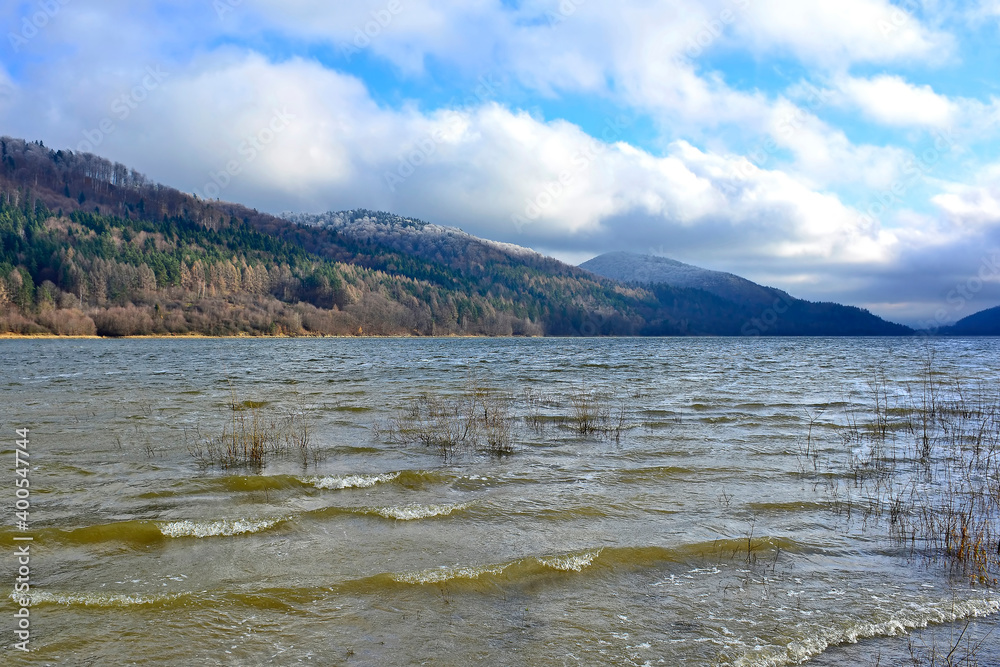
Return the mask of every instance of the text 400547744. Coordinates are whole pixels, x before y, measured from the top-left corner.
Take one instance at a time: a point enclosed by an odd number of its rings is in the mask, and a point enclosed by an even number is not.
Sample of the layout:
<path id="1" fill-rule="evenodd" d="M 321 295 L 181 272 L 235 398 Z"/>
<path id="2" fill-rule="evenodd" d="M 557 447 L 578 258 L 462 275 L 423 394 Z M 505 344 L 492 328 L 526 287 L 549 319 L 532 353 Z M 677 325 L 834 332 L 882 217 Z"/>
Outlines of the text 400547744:
<path id="1" fill-rule="evenodd" d="M 18 640 L 14 645 L 16 649 L 27 652 L 30 639 L 30 543 L 33 539 L 30 535 L 14 536 L 18 566 L 14 590 L 17 607 L 15 614 L 15 634 Z M 30 487 L 29 474 L 30 470 L 28 428 L 16 429 L 17 438 L 15 450 L 15 516 L 17 529 L 26 533 L 28 526 L 30 502 Z"/>

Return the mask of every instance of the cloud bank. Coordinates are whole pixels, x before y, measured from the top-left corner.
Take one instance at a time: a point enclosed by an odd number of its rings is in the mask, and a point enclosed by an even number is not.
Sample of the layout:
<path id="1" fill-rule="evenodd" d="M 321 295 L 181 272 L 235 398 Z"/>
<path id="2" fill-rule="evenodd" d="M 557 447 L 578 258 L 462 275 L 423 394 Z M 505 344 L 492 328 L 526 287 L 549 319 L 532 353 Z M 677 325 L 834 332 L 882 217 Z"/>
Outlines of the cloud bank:
<path id="1" fill-rule="evenodd" d="M 578 261 L 611 249 L 651 252 L 742 275 L 804 297 L 856 304 L 905 323 L 955 319 L 1000 302 L 1000 275 L 979 275 L 1000 244 L 1000 167 L 995 161 L 1000 101 L 982 76 L 982 52 L 964 46 L 977 38 L 995 51 L 997 23 L 985 4 L 976 21 L 930 4 L 855 0 L 838 7 L 784 0 L 742 0 L 656 4 L 631 0 L 612 5 L 586 0 L 479 2 L 404 0 L 338 3 L 219 0 L 141 3 L 49 0 L 0 9 L 8 40 L 0 71 L 0 119 L 5 133 L 117 159 L 181 190 L 244 203 L 270 212 L 370 208 L 419 217 Z M 953 290 L 975 277 L 975 288 L 959 305 Z"/>

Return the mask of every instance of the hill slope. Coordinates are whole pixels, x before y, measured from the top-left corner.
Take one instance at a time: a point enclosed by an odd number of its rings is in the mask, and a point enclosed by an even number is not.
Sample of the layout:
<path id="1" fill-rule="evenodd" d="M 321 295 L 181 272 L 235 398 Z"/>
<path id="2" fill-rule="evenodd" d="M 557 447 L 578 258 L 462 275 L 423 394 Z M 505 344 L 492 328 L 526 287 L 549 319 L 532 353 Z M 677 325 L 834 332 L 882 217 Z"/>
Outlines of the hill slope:
<path id="1" fill-rule="evenodd" d="M 585 274 L 573 267 L 524 247 L 475 237 L 457 228 L 443 226 L 389 213 L 360 209 L 315 215 L 305 214 L 284 214 L 285 218 L 297 224 L 333 230 L 339 234 L 359 241 L 373 242 L 459 270 L 469 271 L 492 262 L 518 264 L 558 274 L 584 276 Z"/>
<path id="2" fill-rule="evenodd" d="M 763 305 L 772 305 L 776 298 L 791 299 L 789 295 L 783 291 L 762 286 L 730 273 L 708 270 L 664 257 L 624 252 L 609 252 L 582 263 L 581 268 L 598 275 L 622 282 L 645 284 L 661 283 L 684 288 L 702 289 L 733 302 Z"/>
<path id="3" fill-rule="evenodd" d="M 938 333 L 945 335 L 966 336 L 1000 336 L 1000 306 L 981 311 L 960 320 L 953 325 L 940 329 Z"/>
<path id="4" fill-rule="evenodd" d="M 739 335 L 908 335 L 914 333 L 910 328 L 883 320 L 864 309 L 832 303 L 808 302 L 791 296 L 782 290 L 763 286 L 733 274 L 705 269 L 663 257 L 611 251 L 579 265 L 590 272 L 625 283 L 646 286 L 654 291 L 661 286 L 703 290 L 730 302 L 732 311 L 744 314 L 744 323 L 738 330 Z"/>
<path id="5" fill-rule="evenodd" d="M 653 321 L 658 331 L 679 334 L 703 329 L 689 327 L 687 313 L 698 309 L 704 294 L 678 294 L 671 312 L 667 312 L 650 292 L 624 287 L 530 252 L 529 262 L 495 250 L 501 245 L 484 242 L 474 262 L 461 253 L 445 263 L 396 250 L 373 239 L 340 234 L 335 229 L 300 225 L 234 204 L 201 200 L 145 179 L 141 174 L 93 155 L 51 150 L 38 143 L 4 137 L 0 139 L 0 331 L 123 334 L 153 333 L 416 334 L 558 335 L 642 334 Z"/>
<path id="6" fill-rule="evenodd" d="M 905 332 L 859 310 L 824 304 L 779 306 L 734 301 L 701 289 L 663 284 L 625 285 L 516 246 L 478 239 L 458 230 L 386 213 L 356 211 L 283 219 L 230 203 L 202 200 L 150 181 L 135 171 L 92 155 L 50 150 L 38 142 L 0 137 L 0 332 L 132 334 L 328 334 L 643 335 L 791 333 L 796 334 L 873 334 Z"/>

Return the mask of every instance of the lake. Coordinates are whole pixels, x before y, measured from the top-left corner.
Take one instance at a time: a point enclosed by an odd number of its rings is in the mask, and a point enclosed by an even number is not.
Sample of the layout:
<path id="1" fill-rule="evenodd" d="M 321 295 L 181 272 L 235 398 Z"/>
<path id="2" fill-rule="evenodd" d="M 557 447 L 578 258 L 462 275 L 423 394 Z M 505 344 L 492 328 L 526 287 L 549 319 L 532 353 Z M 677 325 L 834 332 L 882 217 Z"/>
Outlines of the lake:
<path id="1" fill-rule="evenodd" d="M 16 428 L 30 428 L 30 519 L 16 527 L 14 476 L 6 475 L 3 576 L 14 591 L 16 537 L 30 537 L 30 654 L 15 649 L 17 594 L 6 599 L 2 644 L 17 664 L 318 665 L 787 665 L 889 665 L 916 656 L 968 655 L 980 664 L 1000 664 L 1000 593 L 939 558 L 916 533 L 907 541 L 893 537 L 893 526 L 917 526 L 916 495 L 890 515 L 891 499 L 903 489 L 944 489 L 914 473 L 864 476 L 875 457 L 850 435 L 875 397 L 884 396 L 893 444 L 917 437 L 899 425 L 931 363 L 943 395 L 998 387 L 1000 339 L 331 339 L 0 340 L 5 375 L 0 400 L 7 470 L 15 469 Z M 270 456 L 259 467 L 215 465 L 201 448 L 243 417 L 259 414 L 285 429 L 287 415 L 308 428 L 309 449 Z M 497 399 L 512 453 L 423 444 L 418 435 L 460 416 L 475 395 Z M 436 404 L 439 422 L 419 416 Z M 596 427 L 580 428 L 585 411 Z M 894 455 L 898 470 L 913 463 Z"/>

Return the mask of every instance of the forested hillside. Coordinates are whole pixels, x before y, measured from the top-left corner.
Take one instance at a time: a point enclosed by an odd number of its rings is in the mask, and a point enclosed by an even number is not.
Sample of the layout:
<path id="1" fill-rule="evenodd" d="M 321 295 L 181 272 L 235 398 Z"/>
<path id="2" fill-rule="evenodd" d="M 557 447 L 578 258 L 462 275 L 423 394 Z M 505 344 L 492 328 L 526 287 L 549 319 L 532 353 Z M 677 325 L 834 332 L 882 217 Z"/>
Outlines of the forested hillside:
<path id="1" fill-rule="evenodd" d="M 639 333 L 645 320 L 635 311 L 657 307 L 651 295 L 598 280 L 581 280 L 505 263 L 481 267 L 478 277 L 368 241 L 340 237 L 334 230 L 300 226 L 236 205 L 204 201 L 147 181 L 139 174 L 95 156 L 49 150 L 40 144 L 5 138 L 0 141 L 0 239 L 0 330 L 25 333 L 128 335 L 157 333 L 252 334 L 399 334 L 571 335 L 585 333 Z M 678 321 L 672 330 L 681 332 L 684 324 Z"/>
<path id="2" fill-rule="evenodd" d="M 943 335 L 966 336 L 1000 336 L 1000 305 L 976 313 L 960 320 L 952 325 L 931 333 L 938 333 Z"/>
<path id="3" fill-rule="evenodd" d="M 298 224 L 235 204 L 202 200 L 152 182 L 133 170 L 92 155 L 50 150 L 41 143 L 0 137 L 0 332 L 123 335 L 163 334 L 252 335 L 638 335 L 798 333 L 901 333 L 906 331 L 857 309 L 856 322 L 833 321 L 820 303 L 794 309 L 795 321 L 783 312 L 774 323 L 759 304 L 735 303 L 702 290 L 660 285 L 628 285 L 609 280 L 522 248 L 471 237 L 463 232 L 385 213 L 352 211 Z"/>

